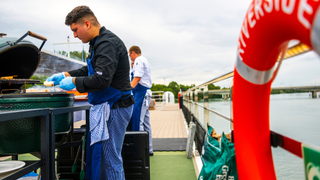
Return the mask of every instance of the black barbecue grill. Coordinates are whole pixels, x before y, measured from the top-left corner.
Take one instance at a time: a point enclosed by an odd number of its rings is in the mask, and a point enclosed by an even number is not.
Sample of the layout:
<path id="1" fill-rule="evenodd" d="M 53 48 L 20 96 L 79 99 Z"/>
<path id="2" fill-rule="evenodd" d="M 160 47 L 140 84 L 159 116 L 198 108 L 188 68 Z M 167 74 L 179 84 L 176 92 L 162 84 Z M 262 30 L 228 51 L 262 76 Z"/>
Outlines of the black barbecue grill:
<path id="1" fill-rule="evenodd" d="M 12 93 L 18 90 L 25 84 L 33 84 L 38 83 L 41 81 L 30 80 L 31 76 L 33 75 L 37 68 L 39 64 L 40 60 L 40 52 L 47 39 L 44 37 L 36 34 L 29 31 L 20 38 L 10 37 L 0 37 L 0 62 L 1 64 L 0 69 L 0 93 Z M 29 35 L 43 41 L 39 49 L 35 45 L 29 41 L 23 39 Z M 1 79 L 1 78 L 6 76 L 15 76 L 14 79 Z"/>
<path id="2" fill-rule="evenodd" d="M 20 38 L 8 37 L 0 37 L 0 113 L 4 111 L 16 111 L 28 109 L 51 108 L 57 108 L 73 106 L 74 94 L 68 94 L 65 92 L 29 93 L 25 93 L 25 84 L 33 84 L 40 83 L 40 81 L 30 79 L 38 67 L 40 60 L 40 51 L 47 39 L 29 31 Z M 0 122 L 0 154 L 19 154 L 40 151 L 40 125 L 41 125 L 39 117 L 34 117 L 30 118 L 23 118 L 10 121 Z M 55 116 L 55 132 L 60 133 L 67 133 L 70 129 L 72 121 L 72 113 L 68 113 Z M 29 35 L 43 41 L 42 45 L 38 49 L 32 42 L 23 39 Z M 3 79 L 8 76 L 13 76 L 13 79 Z"/>

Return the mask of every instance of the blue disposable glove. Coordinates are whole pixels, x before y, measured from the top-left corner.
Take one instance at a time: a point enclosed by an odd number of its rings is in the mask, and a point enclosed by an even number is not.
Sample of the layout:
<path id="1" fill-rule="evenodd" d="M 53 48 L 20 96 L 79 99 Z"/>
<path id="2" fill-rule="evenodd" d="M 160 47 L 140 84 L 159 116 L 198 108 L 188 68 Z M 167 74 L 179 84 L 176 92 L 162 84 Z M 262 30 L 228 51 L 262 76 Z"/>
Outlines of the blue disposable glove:
<path id="1" fill-rule="evenodd" d="M 73 82 L 73 78 L 75 77 L 67 77 L 65 78 L 61 81 L 59 85 L 60 85 L 60 88 L 65 90 L 69 91 L 75 88 L 76 87 L 74 83 Z"/>
<path id="2" fill-rule="evenodd" d="M 56 85 L 57 85 L 65 78 L 64 73 L 57 73 L 59 74 L 55 74 L 46 79 L 47 82 L 53 81 L 55 86 Z"/>

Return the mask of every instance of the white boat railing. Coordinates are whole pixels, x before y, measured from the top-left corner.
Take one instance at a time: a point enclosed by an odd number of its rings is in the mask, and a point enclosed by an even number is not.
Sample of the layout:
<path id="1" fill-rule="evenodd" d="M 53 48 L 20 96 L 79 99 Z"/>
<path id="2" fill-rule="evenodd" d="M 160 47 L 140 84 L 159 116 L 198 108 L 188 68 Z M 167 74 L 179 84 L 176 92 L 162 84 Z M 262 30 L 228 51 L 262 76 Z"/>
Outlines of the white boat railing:
<path id="1" fill-rule="evenodd" d="M 189 89 L 187 91 L 180 93 L 183 95 L 180 99 L 180 105 L 182 109 L 183 113 L 188 124 L 192 121 L 196 124 L 195 141 L 198 152 L 201 154 L 202 147 L 204 142 L 207 130 L 207 124 L 211 125 L 210 124 L 210 113 L 220 117 L 230 122 L 230 129 L 231 139 L 233 142 L 233 125 L 232 102 L 232 89 L 233 83 L 231 84 L 230 91 L 230 117 L 227 116 L 210 108 L 209 107 L 209 98 L 208 96 L 210 92 L 208 89 L 208 85 L 234 77 L 233 76 L 235 72 L 231 71 L 199 85 Z M 284 143 L 290 143 L 296 146 L 301 146 L 301 142 L 296 141 L 287 137 L 272 131 L 271 132 L 271 144 L 274 148 L 279 146 L 285 149 L 291 153 L 301 157 L 300 152 L 296 152 L 295 148 L 285 146 Z M 300 43 L 287 49 L 284 59 L 287 59 L 300 54 L 310 51 L 310 48 L 304 44 Z M 198 93 L 203 93 L 203 105 L 199 104 L 198 99 Z M 203 109 L 203 120 L 199 116 L 199 107 Z"/>
<path id="2" fill-rule="evenodd" d="M 164 91 L 152 91 L 152 97 L 150 98 L 155 99 L 156 102 L 162 102 L 162 97 L 164 93 Z"/>
<path id="3" fill-rule="evenodd" d="M 310 49 L 307 45 L 300 43 L 297 44 L 288 48 L 284 57 L 283 60 L 288 59 L 295 56 L 305 53 L 310 51 Z M 184 95 L 191 91 L 196 91 L 194 90 L 199 89 L 210 84 L 211 84 L 225 80 L 233 77 L 234 73 L 233 71 L 226 73 L 208 81 L 196 86 L 191 88 L 184 92 L 181 93 Z"/>
<path id="4" fill-rule="evenodd" d="M 197 107 L 201 107 L 204 111 L 204 119 L 200 121 L 205 128 L 206 130 L 206 124 L 210 122 L 210 117 L 209 112 L 211 112 L 229 121 L 230 121 L 230 127 L 231 131 L 233 130 L 232 117 L 232 100 L 231 102 L 230 107 L 231 105 L 231 111 L 230 113 L 231 117 L 228 117 L 224 115 L 209 108 L 209 100 L 208 96 L 210 92 L 208 89 L 208 85 L 222 81 L 233 77 L 234 73 L 235 72 L 231 71 L 201 84 L 191 88 L 184 92 L 182 92 L 183 99 L 187 104 L 186 108 L 187 107 L 190 111 L 192 113 L 199 119 L 198 112 L 197 113 L 198 109 Z M 285 54 L 284 59 L 287 59 L 307 52 L 311 50 L 310 49 L 307 45 L 300 43 L 297 44 L 288 48 Z M 203 105 L 198 104 L 198 95 L 199 93 L 203 93 Z M 231 83 L 230 94 L 230 98 L 232 99 L 232 85 Z"/>

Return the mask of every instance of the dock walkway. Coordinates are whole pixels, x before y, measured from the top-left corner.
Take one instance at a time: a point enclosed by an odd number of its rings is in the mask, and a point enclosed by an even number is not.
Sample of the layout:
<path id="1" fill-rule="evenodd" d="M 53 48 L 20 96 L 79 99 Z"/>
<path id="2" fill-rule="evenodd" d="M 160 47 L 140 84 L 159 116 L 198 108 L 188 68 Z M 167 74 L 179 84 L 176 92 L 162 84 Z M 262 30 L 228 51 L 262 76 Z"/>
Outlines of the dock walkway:
<path id="1" fill-rule="evenodd" d="M 187 126 L 181 109 L 179 109 L 179 104 L 167 104 L 157 103 L 154 110 L 150 110 L 150 120 L 152 132 L 154 155 L 150 157 L 151 165 L 151 179 L 156 180 L 162 180 L 167 179 L 178 180 L 182 179 L 187 180 L 193 180 L 197 179 L 199 172 L 195 158 L 187 159 L 186 151 L 186 147 L 188 135 L 187 130 Z"/>
<path id="2" fill-rule="evenodd" d="M 153 146 L 154 151 L 186 151 L 187 136 L 188 138 L 186 126 L 181 110 L 179 108 L 178 104 L 162 104 L 158 103 L 155 107 L 155 110 L 150 110 L 150 121 L 152 130 Z"/>
<path id="3" fill-rule="evenodd" d="M 152 137 L 155 138 L 187 138 L 187 133 L 183 117 L 179 108 L 177 104 L 166 104 L 164 105 L 157 105 L 155 106 L 155 110 L 150 110 L 152 133 Z"/>

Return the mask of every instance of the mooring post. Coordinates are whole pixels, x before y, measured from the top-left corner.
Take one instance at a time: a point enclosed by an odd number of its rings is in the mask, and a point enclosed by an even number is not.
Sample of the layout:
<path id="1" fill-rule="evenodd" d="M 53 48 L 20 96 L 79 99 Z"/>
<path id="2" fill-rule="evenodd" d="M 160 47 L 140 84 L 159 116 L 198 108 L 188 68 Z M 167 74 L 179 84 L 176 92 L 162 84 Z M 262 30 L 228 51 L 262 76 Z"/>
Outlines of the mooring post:
<path id="1" fill-rule="evenodd" d="M 317 91 L 315 90 L 316 91 L 312 91 L 312 98 L 317 98 Z"/>

